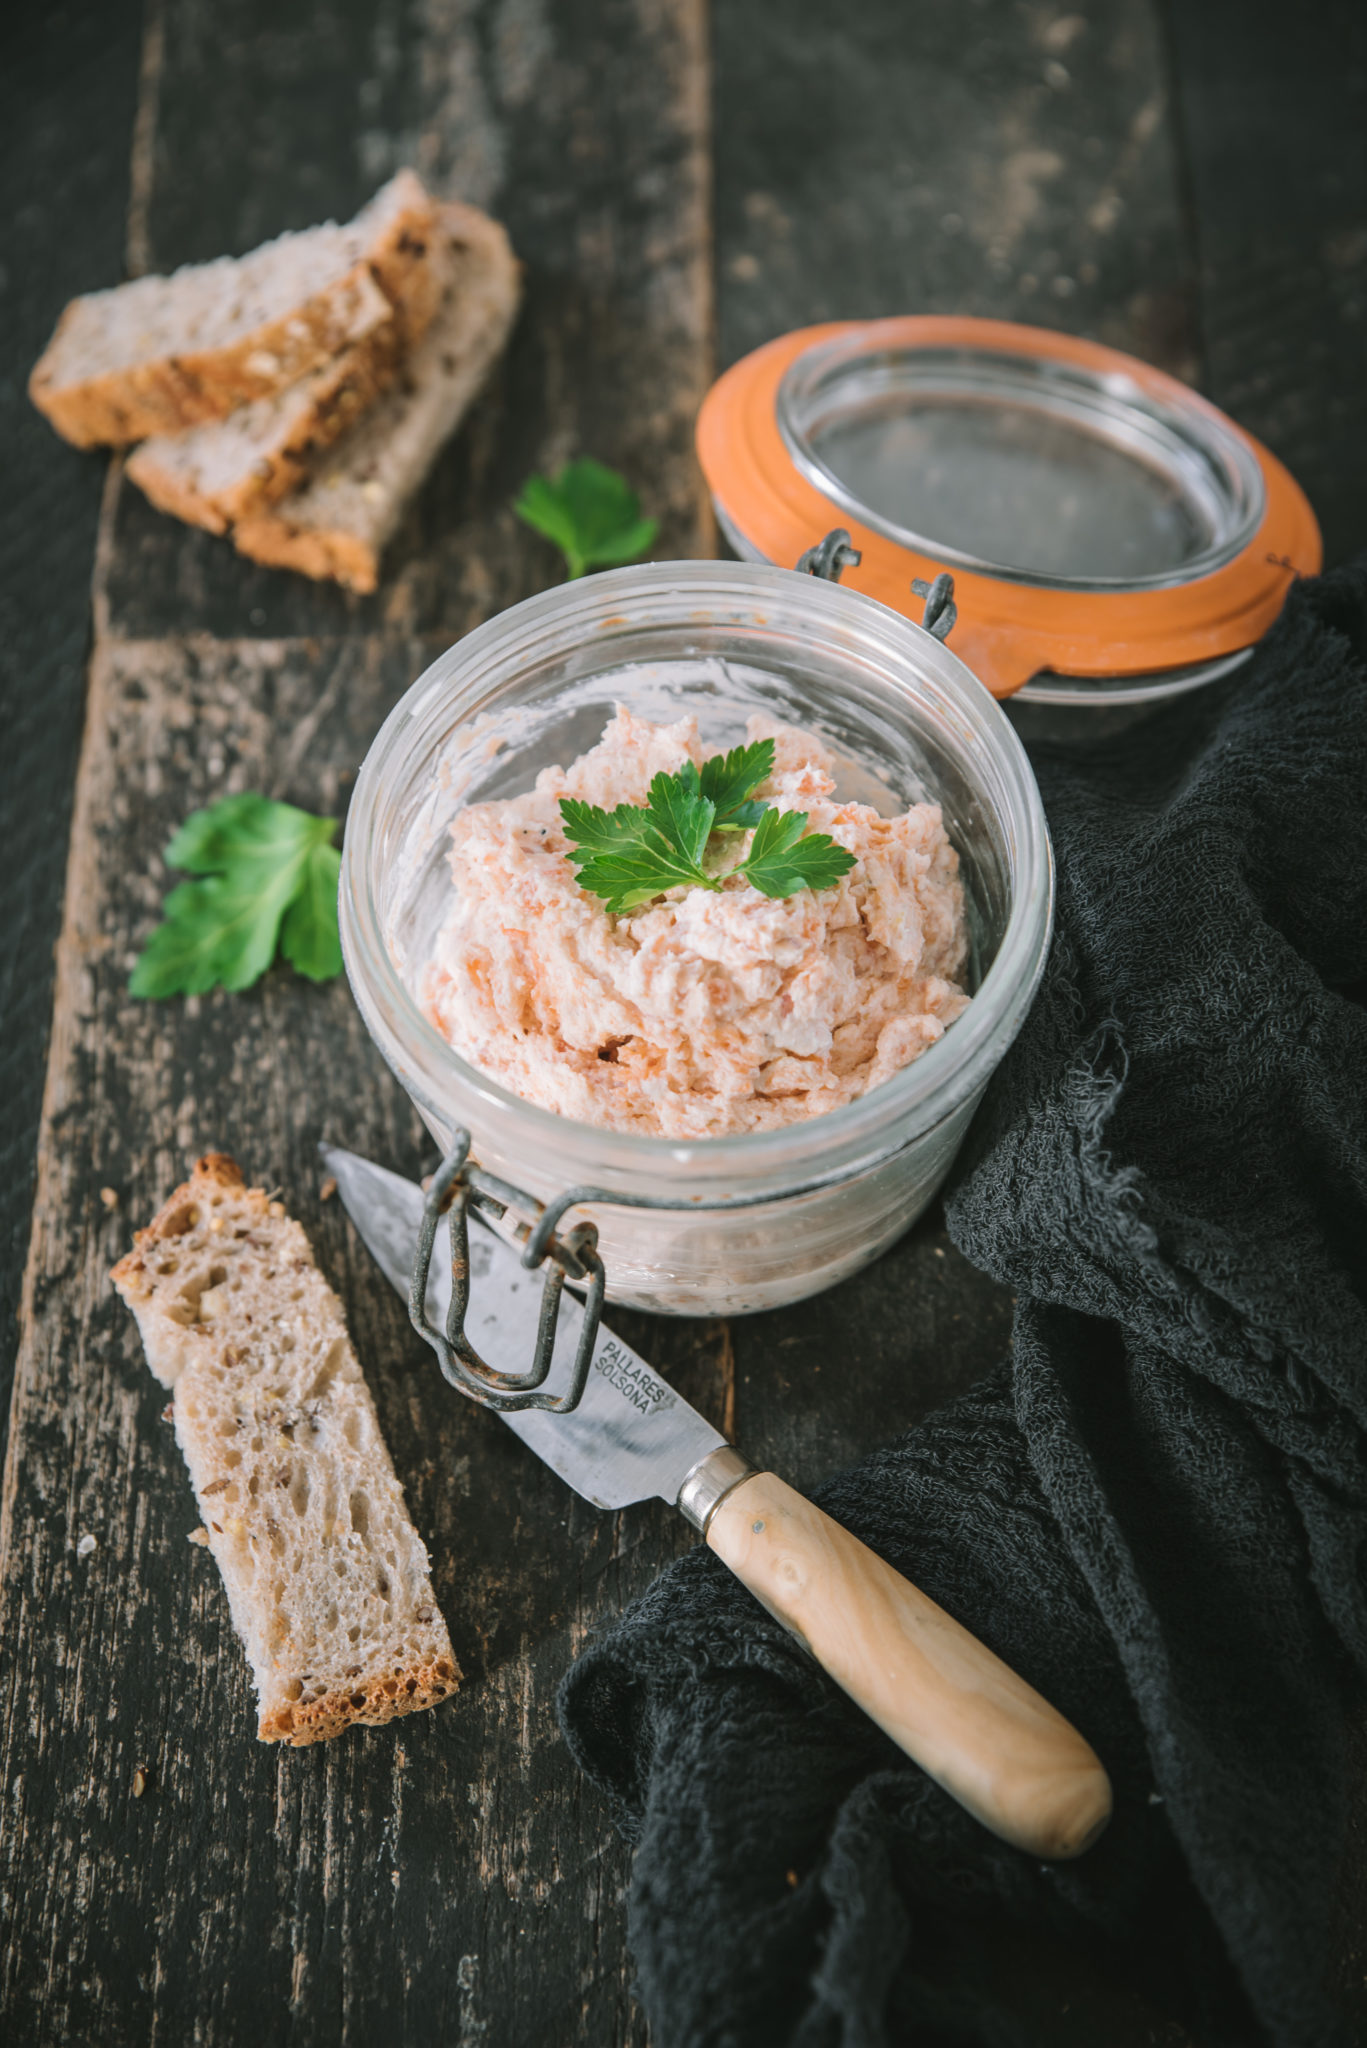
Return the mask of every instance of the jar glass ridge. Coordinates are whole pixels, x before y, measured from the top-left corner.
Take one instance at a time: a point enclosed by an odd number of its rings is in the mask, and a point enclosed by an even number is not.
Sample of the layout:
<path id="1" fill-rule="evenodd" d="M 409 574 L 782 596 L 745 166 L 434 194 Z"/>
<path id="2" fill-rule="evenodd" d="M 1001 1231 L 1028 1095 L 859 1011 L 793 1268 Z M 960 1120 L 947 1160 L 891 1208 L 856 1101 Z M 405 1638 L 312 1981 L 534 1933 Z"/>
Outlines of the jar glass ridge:
<path id="1" fill-rule="evenodd" d="M 1019 741 L 991 696 L 941 643 L 874 600 L 794 572 L 739 563 L 675 562 L 616 570 L 554 588 L 493 618 L 439 657 L 396 706 L 364 760 L 349 811 L 343 857 L 340 922 L 348 975 L 368 1029 L 440 1144 L 468 1127 L 479 1162 L 543 1202 L 578 1184 L 678 1205 L 657 1211 L 594 1206 L 611 1299 L 666 1313 L 731 1314 L 778 1305 L 821 1290 L 869 1261 L 905 1230 L 938 1189 L 987 1080 L 1019 1028 L 1041 975 L 1052 915 L 1052 858 L 1038 792 Z M 459 1056 L 424 1017 L 413 988 L 449 898 L 448 825 L 460 805 L 525 791 L 543 766 L 570 761 L 596 741 L 615 703 L 614 671 L 636 669 L 631 708 L 656 719 L 695 713 L 706 747 L 734 745 L 753 709 L 820 732 L 844 769 L 840 792 L 891 811 L 927 795 L 940 802 L 962 863 L 973 931 L 972 1004 L 938 1043 L 876 1090 L 829 1114 L 761 1133 L 691 1140 L 617 1132 L 570 1120 L 512 1094 Z"/>

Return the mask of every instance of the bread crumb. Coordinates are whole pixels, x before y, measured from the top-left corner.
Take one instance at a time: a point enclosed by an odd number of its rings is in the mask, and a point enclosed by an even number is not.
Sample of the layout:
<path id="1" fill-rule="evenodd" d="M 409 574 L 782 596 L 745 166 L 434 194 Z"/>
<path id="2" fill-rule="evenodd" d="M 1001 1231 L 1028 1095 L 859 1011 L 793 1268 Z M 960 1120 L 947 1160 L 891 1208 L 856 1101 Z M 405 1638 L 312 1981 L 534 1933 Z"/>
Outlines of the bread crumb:
<path id="1" fill-rule="evenodd" d="M 150 1769 L 146 1766 L 139 1763 L 134 1770 L 132 1782 L 132 1793 L 134 1798 L 141 1798 L 148 1788 L 150 1781 Z"/>
<path id="2" fill-rule="evenodd" d="M 174 1419 L 174 1402 L 168 1402 L 163 1408 L 161 1412 L 161 1420 L 165 1423 L 173 1423 Z"/>
<path id="3" fill-rule="evenodd" d="M 111 1213 L 117 1210 L 119 1206 L 119 1194 L 114 1188 L 107 1186 L 102 1186 L 99 1192 L 99 1198 L 105 1209 Z"/>
<path id="4" fill-rule="evenodd" d="M 75 1547 L 76 1556 L 79 1560 L 83 1560 L 91 1555 L 98 1547 L 98 1539 L 94 1534 L 84 1533 L 79 1538 Z"/>
<path id="5" fill-rule="evenodd" d="M 209 1533 L 206 1527 L 201 1525 L 189 1533 L 187 1540 L 191 1543 L 202 1546 L 208 1546 L 210 1541 Z"/>
<path id="6" fill-rule="evenodd" d="M 322 1183 L 319 1190 L 319 1199 L 324 1203 L 336 1197 L 338 1185 L 336 1178 L 330 1175 Z"/>

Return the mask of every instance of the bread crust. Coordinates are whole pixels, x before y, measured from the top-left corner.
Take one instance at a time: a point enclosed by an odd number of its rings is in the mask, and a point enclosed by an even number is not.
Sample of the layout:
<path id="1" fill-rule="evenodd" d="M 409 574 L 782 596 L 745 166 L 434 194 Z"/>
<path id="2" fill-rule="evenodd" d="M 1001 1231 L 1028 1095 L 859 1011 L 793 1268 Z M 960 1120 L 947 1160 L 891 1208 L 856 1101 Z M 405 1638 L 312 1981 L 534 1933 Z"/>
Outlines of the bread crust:
<path id="1" fill-rule="evenodd" d="M 66 307 L 28 382 L 29 397 L 62 436 L 78 446 L 120 445 L 225 417 L 240 405 L 277 393 L 364 336 L 373 324 L 371 313 L 376 287 L 393 310 L 400 347 L 411 345 L 428 323 L 440 298 L 440 283 L 427 276 L 438 209 L 411 171 L 397 176 L 397 210 L 351 269 L 282 314 L 228 344 L 196 350 L 163 352 L 118 368 L 61 382 L 65 345 L 101 293 L 76 299 Z"/>
<path id="2" fill-rule="evenodd" d="M 155 434 L 172 433 L 225 416 L 238 406 L 278 392 L 352 342 L 366 287 L 372 280 L 365 264 L 279 320 L 263 324 L 232 347 L 169 355 L 66 385 L 57 385 L 49 359 L 57 353 L 67 328 L 80 316 L 78 301 L 64 311 L 50 346 L 31 373 L 29 397 L 61 435 L 76 446 L 125 445 Z"/>
<path id="3" fill-rule="evenodd" d="M 369 539 L 340 527 L 311 529 L 291 522 L 287 499 L 279 510 L 267 507 L 240 523 L 232 536 L 240 553 L 261 565 L 289 570 L 316 580 L 333 580 L 360 594 L 371 595 L 378 587 L 382 548 Z"/>
<path id="4" fill-rule="evenodd" d="M 401 1681 L 394 1674 L 358 1679 L 349 1692 L 336 1691 L 304 1706 L 286 1705 L 261 1716 L 258 1726 L 259 1739 L 266 1742 L 282 1742 L 290 1746 L 305 1746 L 335 1737 L 352 1724 L 379 1726 L 398 1716 L 432 1707 L 456 1690 L 460 1674 L 453 1660 L 438 1659 L 431 1665 L 410 1670 Z"/>
<path id="5" fill-rule="evenodd" d="M 130 1291 L 139 1287 L 145 1270 L 145 1252 L 153 1244 L 184 1233 L 180 1220 L 187 1207 L 192 1207 L 208 1188 L 216 1187 L 233 1190 L 245 1189 L 245 1181 L 240 1167 L 230 1155 L 210 1151 L 201 1156 L 193 1166 L 190 1178 L 170 1195 L 149 1224 L 134 1233 L 134 1248 L 115 1265 L 110 1274 L 111 1281 L 126 1299 Z M 247 1199 L 266 1212 L 268 1199 L 263 1189 L 246 1190 Z"/>
<path id="6" fill-rule="evenodd" d="M 264 565 L 289 569 L 317 580 L 333 579 L 360 593 L 371 594 L 378 586 L 383 550 L 440 449 L 458 427 L 506 343 L 520 300 L 520 270 L 503 227 L 475 209 L 453 202 L 440 208 L 441 231 L 459 252 L 457 278 L 422 347 L 407 365 L 406 385 L 426 393 L 433 425 L 423 432 L 421 449 L 405 450 L 403 478 L 387 489 L 365 478 L 367 465 L 386 456 L 386 435 L 393 445 L 411 431 L 419 400 L 394 392 L 314 469 L 318 472 L 295 492 L 238 520 L 232 536 L 239 552 Z M 345 479 L 341 491 L 332 486 L 333 471 Z M 447 386 L 447 396 L 432 388 L 438 379 Z"/>
<path id="7" fill-rule="evenodd" d="M 158 509 L 217 534 L 225 533 L 232 524 L 268 507 L 302 485 L 313 459 L 349 430 L 393 379 L 400 363 L 400 327 L 395 320 L 387 320 L 371 336 L 340 353 L 310 375 L 307 400 L 268 442 L 254 450 L 249 464 L 229 485 L 201 488 L 184 462 L 184 437 L 153 437 L 136 448 L 126 463 L 126 474 Z M 226 433 L 233 424 L 232 415 L 227 422 L 208 422 L 202 432 Z"/>
<path id="8" fill-rule="evenodd" d="M 262 1633 L 263 1617 L 239 1579 L 234 1593 L 234 1544 L 254 1537 L 236 1537 L 223 1502 L 233 1500 L 229 1482 L 245 1473 L 240 1452 L 223 1457 L 220 1430 L 208 1455 L 218 1476 L 205 1480 L 205 1420 L 192 1427 L 192 1440 L 181 1434 L 181 1399 L 175 1401 L 177 1432 L 196 1481 L 200 1513 L 216 1535 L 208 1537 L 233 1605 L 234 1620 L 256 1669 L 259 1739 L 299 1747 L 334 1738 L 352 1724 L 373 1726 L 435 1705 L 458 1690 L 460 1673 L 426 1575 L 424 1550 L 404 1515 L 412 1554 L 420 1568 L 414 1608 L 396 1617 L 389 1635 L 358 1651 L 358 1664 L 311 1695 L 309 1671 L 319 1671 L 317 1643 L 311 1650 Z M 209 1213 L 210 1242 L 230 1264 L 233 1239 L 253 1245 L 253 1259 L 269 1239 L 268 1263 L 281 1269 L 281 1285 L 298 1285 L 305 1266 L 331 1305 L 327 1329 L 343 1329 L 339 1308 L 310 1258 L 293 1255 L 308 1248 L 302 1233 L 264 1189 L 248 1187 L 235 1159 L 212 1151 L 197 1159 L 188 1179 L 173 1191 L 112 1272 L 113 1283 L 138 1316 L 152 1370 L 180 1394 L 198 1368 L 210 1370 L 209 1391 L 223 1374 L 209 1357 L 211 1338 L 192 1333 L 190 1358 L 177 1357 L 175 1373 L 167 1375 L 165 1358 L 155 1355 L 159 1315 L 165 1317 L 167 1295 L 184 1275 L 183 1263 L 168 1281 L 166 1260 L 192 1258 Z M 363 1401 L 379 1449 L 366 1466 L 372 1488 L 389 1486 L 402 1504 L 353 1356 L 346 1429 Z M 414 1644 L 415 1625 L 431 1653 L 424 1657 L 404 1654 L 403 1645 Z M 242 1502 L 240 1512 L 255 1515 L 254 1529 L 262 1527 L 262 1502 Z M 299 1464 L 308 1460 L 289 1423 L 289 1451 Z M 251 1374 L 252 1360 L 228 1353 L 234 1370 Z M 327 1580 L 333 1600 L 345 1598 L 331 1577 Z M 265 1428 L 259 1408 L 251 1427 Z M 246 1445 L 246 1434 L 229 1441 Z"/>

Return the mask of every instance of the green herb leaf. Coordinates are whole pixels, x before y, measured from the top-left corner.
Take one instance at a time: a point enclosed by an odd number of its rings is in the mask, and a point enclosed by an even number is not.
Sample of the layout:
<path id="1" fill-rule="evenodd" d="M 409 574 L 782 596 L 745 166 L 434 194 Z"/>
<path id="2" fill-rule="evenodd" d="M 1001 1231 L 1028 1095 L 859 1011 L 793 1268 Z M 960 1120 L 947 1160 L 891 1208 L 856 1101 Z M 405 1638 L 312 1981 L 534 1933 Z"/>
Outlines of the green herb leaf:
<path id="1" fill-rule="evenodd" d="M 334 977 L 342 967 L 337 921 L 337 892 L 341 856 L 331 844 L 337 822 L 249 793 L 228 798 L 188 818 L 165 849 L 167 864 L 206 878 L 177 885 L 166 898 L 164 922 L 154 929 L 130 979 L 134 996 L 160 998 L 179 993 L 202 993 L 218 985 L 233 991 L 253 985 L 272 963 L 278 943 L 299 972 L 317 981 Z"/>
<path id="2" fill-rule="evenodd" d="M 747 857 L 740 870 L 754 887 L 769 898 L 787 897 L 805 887 L 818 890 L 833 886 L 857 864 L 855 857 L 826 834 L 806 833 L 807 814 L 803 812 L 779 812 L 769 808 L 758 824 Z"/>
<path id="3" fill-rule="evenodd" d="M 748 801 L 753 790 L 773 772 L 776 745 L 771 738 L 710 758 L 703 766 L 700 779 L 701 792 L 716 806 L 715 829 L 730 830 L 748 829 L 757 825 L 767 806 L 757 801 Z"/>
<path id="4" fill-rule="evenodd" d="M 578 800 L 565 798 L 559 802 L 567 836 L 584 850 L 579 858 L 613 851 L 640 840 L 650 824 L 650 814 L 648 808 L 623 804 L 610 812 Z"/>
<path id="5" fill-rule="evenodd" d="M 715 819 L 715 805 L 698 792 L 696 770 L 691 778 L 681 774 L 657 773 L 650 784 L 648 810 L 653 832 L 682 863 L 699 871 Z"/>
<path id="6" fill-rule="evenodd" d="M 590 858 L 578 868 L 578 882 L 583 889 L 605 899 L 606 908 L 616 916 L 638 907 L 673 887 L 687 885 L 714 889 L 719 886 L 652 829 L 637 844 Z"/>
<path id="7" fill-rule="evenodd" d="M 620 565 L 635 561 L 649 549 L 658 531 L 658 521 L 641 517 L 639 500 L 620 473 L 586 457 L 565 466 L 552 478 L 536 476 L 528 480 L 514 505 L 514 514 L 552 542 L 564 556 L 571 580 L 583 576 L 589 569 Z"/>
<path id="8" fill-rule="evenodd" d="M 343 969 L 337 914 L 341 860 L 340 850 L 330 845 L 315 845 L 308 856 L 298 888 L 285 913 L 280 934 L 280 951 L 298 973 L 318 984 L 337 977 Z"/>
<path id="9" fill-rule="evenodd" d="M 799 889 L 831 887 L 856 865 L 856 859 L 826 834 L 806 834 L 807 813 L 779 813 L 749 795 L 773 771 L 774 743 L 770 739 L 708 760 L 700 770 L 689 760 L 676 772 L 654 776 L 645 806 L 620 805 L 612 813 L 574 799 L 561 799 L 560 809 L 580 887 L 603 899 L 610 914 L 621 915 L 680 885 L 718 891 L 730 874 L 740 876 L 771 898 L 786 897 Z M 723 875 L 710 874 L 703 864 L 712 833 L 751 828 L 755 833 L 746 860 Z"/>

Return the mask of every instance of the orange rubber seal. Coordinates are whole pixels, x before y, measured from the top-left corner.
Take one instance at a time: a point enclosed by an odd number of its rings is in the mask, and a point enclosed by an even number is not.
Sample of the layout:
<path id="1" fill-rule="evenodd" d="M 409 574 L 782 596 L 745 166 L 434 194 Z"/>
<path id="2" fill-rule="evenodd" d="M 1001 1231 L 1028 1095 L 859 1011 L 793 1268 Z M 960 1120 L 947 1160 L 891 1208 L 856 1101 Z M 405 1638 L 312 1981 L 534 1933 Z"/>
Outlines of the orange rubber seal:
<path id="1" fill-rule="evenodd" d="M 952 568 L 959 615 L 952 637 L 954 650 L 997 697 L 1009 695 L 1042 670 L 1077 676 L 1124 676 L 1185 667 L 1249 648 L 1275 620 L 1293 578 L 1318 572 L 1323 557 L 1319 529 L 1306 497 L 1285 467 L 1242 429 L 1217 415 L 1254 452 L 1266 486 L 1263 517 L 1254 536 L 1231 562 L 1192 581 L 1155 589 L 1090 592 L 1041 588 L 942 563 L 860 523 L 816 487 L 795 465 L 777 424 L 778 385 L 792 362 L 816 344 L 860 332 L 880 347 L 981 349 L 1044 359 L 1107 375 L 1122 373 L 1155 400 L 1207 407 L 1189 388 L 1134 358 L 1083 339 L 1034 327 L 966 317 L 915 316 L 881 321 L 827 323 L 792 332 L 750 354 L 725 373 L 706 396 L 697 424 L 698 457 L 719 513 L 764 560 L 790 566 L 834 526 L 845 526 L 863 559 L 841 581 L 918 621 L 921 608 L 909 584 Z"/>

